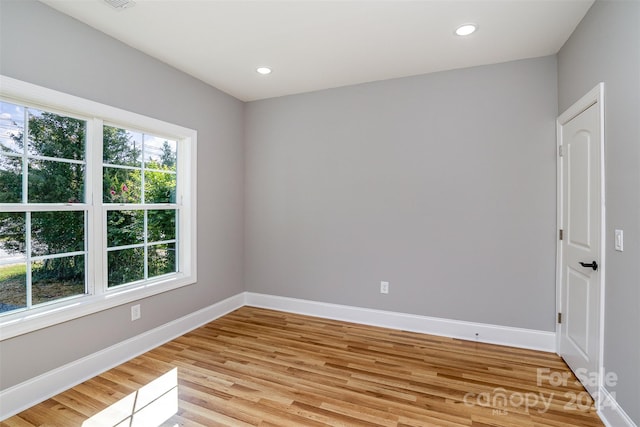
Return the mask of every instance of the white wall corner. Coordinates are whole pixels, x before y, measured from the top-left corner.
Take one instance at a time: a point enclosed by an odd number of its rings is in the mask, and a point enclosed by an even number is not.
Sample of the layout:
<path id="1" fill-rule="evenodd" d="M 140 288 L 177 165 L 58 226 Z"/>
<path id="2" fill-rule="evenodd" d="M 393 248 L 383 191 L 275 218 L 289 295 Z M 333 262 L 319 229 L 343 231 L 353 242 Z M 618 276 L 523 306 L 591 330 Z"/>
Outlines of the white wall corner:
<path id="1" fill-rule="evenodd" d="M 613 395 L 603 387 L 600 388 L 597 398 L 598 414 L 606 427 L 638 427 L 620 406 Z"/>
<path id="2" fill-rule="evenodd" d="M 238 294 L 139 335 L 68 364 L 60 367 L 4 390 L 0 390 L 0 421 L 16 414 L 127 361 L 201 326 L 245 305 L 245 293 Z"/>
<path id="3" fill-rule="evenodd" d="M 247 292 L 245 301 L 246 305 L 351 322 L 408 331 L 501 345 L 552 352 L 556 352 L 556 336 L 555 332 L 542 331 L 438 318 L 394 312 L 327 303 Z"/>

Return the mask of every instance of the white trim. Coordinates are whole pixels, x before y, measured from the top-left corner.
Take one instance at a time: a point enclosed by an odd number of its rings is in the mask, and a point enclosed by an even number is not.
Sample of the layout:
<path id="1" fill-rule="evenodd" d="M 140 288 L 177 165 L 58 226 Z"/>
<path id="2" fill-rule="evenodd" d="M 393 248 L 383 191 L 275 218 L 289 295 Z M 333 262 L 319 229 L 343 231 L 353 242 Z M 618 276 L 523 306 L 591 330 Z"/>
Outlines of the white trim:
<path id="1" fill-rule="evenodd" d="M 163 136 L 179 139 L 195 135 L 195 131 L 191 129 L 118 108 L 65 93 L 5 76 L 0 74 L 0 85 L 1 95 L 5 98 L 24 104 L 32 103 L 34 107 L 53 109 L 66 115 L 75 114 L 84 119 L 91 120 L 92 117 L 99 117 L 109 123 L 116 123 L 120 126 L 124 126 L 153 134 L 158 134 L 158 129 L 162 129 Z"/>
<path id="2" fill-rule="evenodd" d="M 595 104 L 598 106 L 600 142 L 600 164 L 598 165 L 600 174 L 600 206 L 601 210 L 600 229 L 600 251 L 599 255 L 600 273 L 600 293 L 599 324 L 598 369 L 597 378 L 598 382 L 595 388 L 595 395 L 601 387 L 604 370 L 604 336 L 605 310 L 606 240 L 605 165 L 605 135 L 604 126 L 605 122 L 604 95 L 605 86 L 602 81 L 559 116 L 556 121 L 557 142 L 558 150 L 562 143 L 562 126 Z M 558 313 L 562 312 L 563 303 L 562 298 L 562 243 L 558 238 L 556 249 L 556 308 Z M 563 200 L 562 161 L 558 159 L 557 164 L 557 229 L 564 229 L 562 205 Z M 556 347 L 560 356 L 561 325 L 556 323 Z M 596 401 L 598 396 L 592 396 Z"/>
<path id="3" fill-rule="evenodd" d="M 314 316 L 318 317 L 415 332 L 509 346 L 552 352 L 556 352 L 554 332 L 542 331 L 446 319 L 357 307 L 306 300 L 246 292 L 246 305 Z"/>
<path id="4" fill-rule="evenodd" d="M 599 392 L 598 407 L 599 405 L 598 414 L 606 427 L 638 427 L 626 413 L 611 394 L 603 387 L 601 387 Z"/>
<path id="5" fill-rule="evenodd" d="M 77 115 L 87 122 L 86 160 L 87 170 L 92 166 L 99 165 L 92 173 L 87 173 L 85 204 L 24 205 L 16 204 L 4 205 L 2 210 L 31 212 L 45 209 L 53 211 L 84 210 L 87 216 L 86 239 L 88 252 L 86 274 L 88 295 L 54 302 L 45 306 L 3 314 L 0 318 L 0 341 L 123 304 L 192 284 L 197 282 L 197 164 L 197 131 L 184 127 L 26 82 L 0 75 L 0 99 L 50 111 L 59 111 L 66 116 Z M 178 243 L 178 273 L 169 277 L 161 277 L 107 290 L 106 253 L 106 240 L 103 232 L 104 211 L 111 206 L 102 202 L 102 129 L 105 121 L 116 124 L 120 127 L 129 128 L 179 141 L 177 169 L 180 175 L 177 191 L 178 200 L 174 209 L 179 210 Z M 30 235 L 27 231 L 27 242 Z"/>
<path id="6" fill-rule="evenodd" d="M 184 286 L 193 284 L 193 279 L 179 275 L 169 278 L 159 277 L 157 281 L 139 286 L 131 286 L 123 285 L 122 289 L 113 290 L 108 293 L 102 294 L 82 296 L 66 299 L 26 311 L 21 311 L 14 316 L 8 315 L 0 321 L 0 341 L 64 322 L 148 297 Z"/>
<path id="7" fill-rule="evenodd" d="M 0 391 L 0 421 L 3 420 L 112 368 L 218 318 L 244 305 L 244 293 L 240 293 L 210 306 L 163 325 L 80 359 L 50 371 L 7 389 Z"/>
<path id="8" fill-rule="evenodd" d="M 89 379 L 201 326 L 245 305 L 271 309 L 369 325 L 476 341 L 475 333 L 479 334 L 478 341 L 483 342 L 551 352 L 555 351 L 555 333 L 549 332 L 445 319 L 298 299 L 247 292 L 243 292 L 195 312 L 119 343 L 4 390 L 0 391 L 0 420 L 3 420 Z"/>

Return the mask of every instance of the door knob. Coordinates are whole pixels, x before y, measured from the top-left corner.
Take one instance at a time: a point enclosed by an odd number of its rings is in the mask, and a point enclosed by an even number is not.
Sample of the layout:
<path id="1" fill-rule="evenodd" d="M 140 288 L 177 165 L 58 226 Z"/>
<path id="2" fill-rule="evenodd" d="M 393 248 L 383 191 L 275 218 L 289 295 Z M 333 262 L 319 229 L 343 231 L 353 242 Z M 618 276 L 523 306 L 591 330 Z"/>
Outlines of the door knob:
<path id="1" fill-rule="evenodd" d="M 598 268 L 598 265 L 596 261 L 595 260 L 591 263 L 587 263 L 581 262 L 578 263 L 583 267 L 589 267 L 593 269 L 595 272 Z"/>

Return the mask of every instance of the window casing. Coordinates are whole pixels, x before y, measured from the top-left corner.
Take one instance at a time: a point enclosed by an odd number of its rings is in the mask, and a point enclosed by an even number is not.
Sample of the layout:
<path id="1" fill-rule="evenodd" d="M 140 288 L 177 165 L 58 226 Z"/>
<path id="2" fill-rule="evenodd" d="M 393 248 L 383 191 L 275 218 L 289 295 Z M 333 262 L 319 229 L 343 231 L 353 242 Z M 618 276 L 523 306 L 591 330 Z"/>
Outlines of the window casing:
<path id="1" fill-rule="evenodd" d="M 196 131 L 176 125 L 5 77 L 0 75 L 0 100 L 2 104 L 24 109 L 23 123 L 14 122 L 16 128 L 22 127 L 23 143 L 0 141 L 0 173 L 7 173 L 9 162 L 13 165 L 9 177 L 19 183 L 19 190 L 10 183 L 0 187 L 0 226 L 12 233 L 10 245 L 6 247 L 7 237 L 0 246 L 0 265 L 0 303 L 4 302 L 2 271 L 10 266 L 16 278 L 24 271 L 24 300 L 0 312 L 0 341 L 5 339 L 196 282 Z M 64 144 L 56 145 L 52 130 L 64 127 Z M 64 282 L 47 276 L 46 272 L 65 275 Z M 37 129 L 38 120 L 49 122 Z M 15 140 L 20 134 L 14 129 L 11 134 Z M 42 139 L 40 148 L 32 140 Z"/>

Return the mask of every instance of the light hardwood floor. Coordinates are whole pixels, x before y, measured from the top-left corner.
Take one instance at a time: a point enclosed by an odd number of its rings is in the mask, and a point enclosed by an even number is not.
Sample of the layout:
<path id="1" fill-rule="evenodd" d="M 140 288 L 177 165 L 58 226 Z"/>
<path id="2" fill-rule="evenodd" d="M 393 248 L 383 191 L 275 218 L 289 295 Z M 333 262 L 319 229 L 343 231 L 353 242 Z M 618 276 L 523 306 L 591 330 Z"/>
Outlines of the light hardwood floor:
<path id="1" fill-rule="evenodd" d="M 217 426 L 472 426 L 533 427 L 602 426 L 587 394 L 559 357 L 553 354 L 379 328 L 248 307 L 244 307 L 52 398 L 3 422 L 0 426 Z"/>

